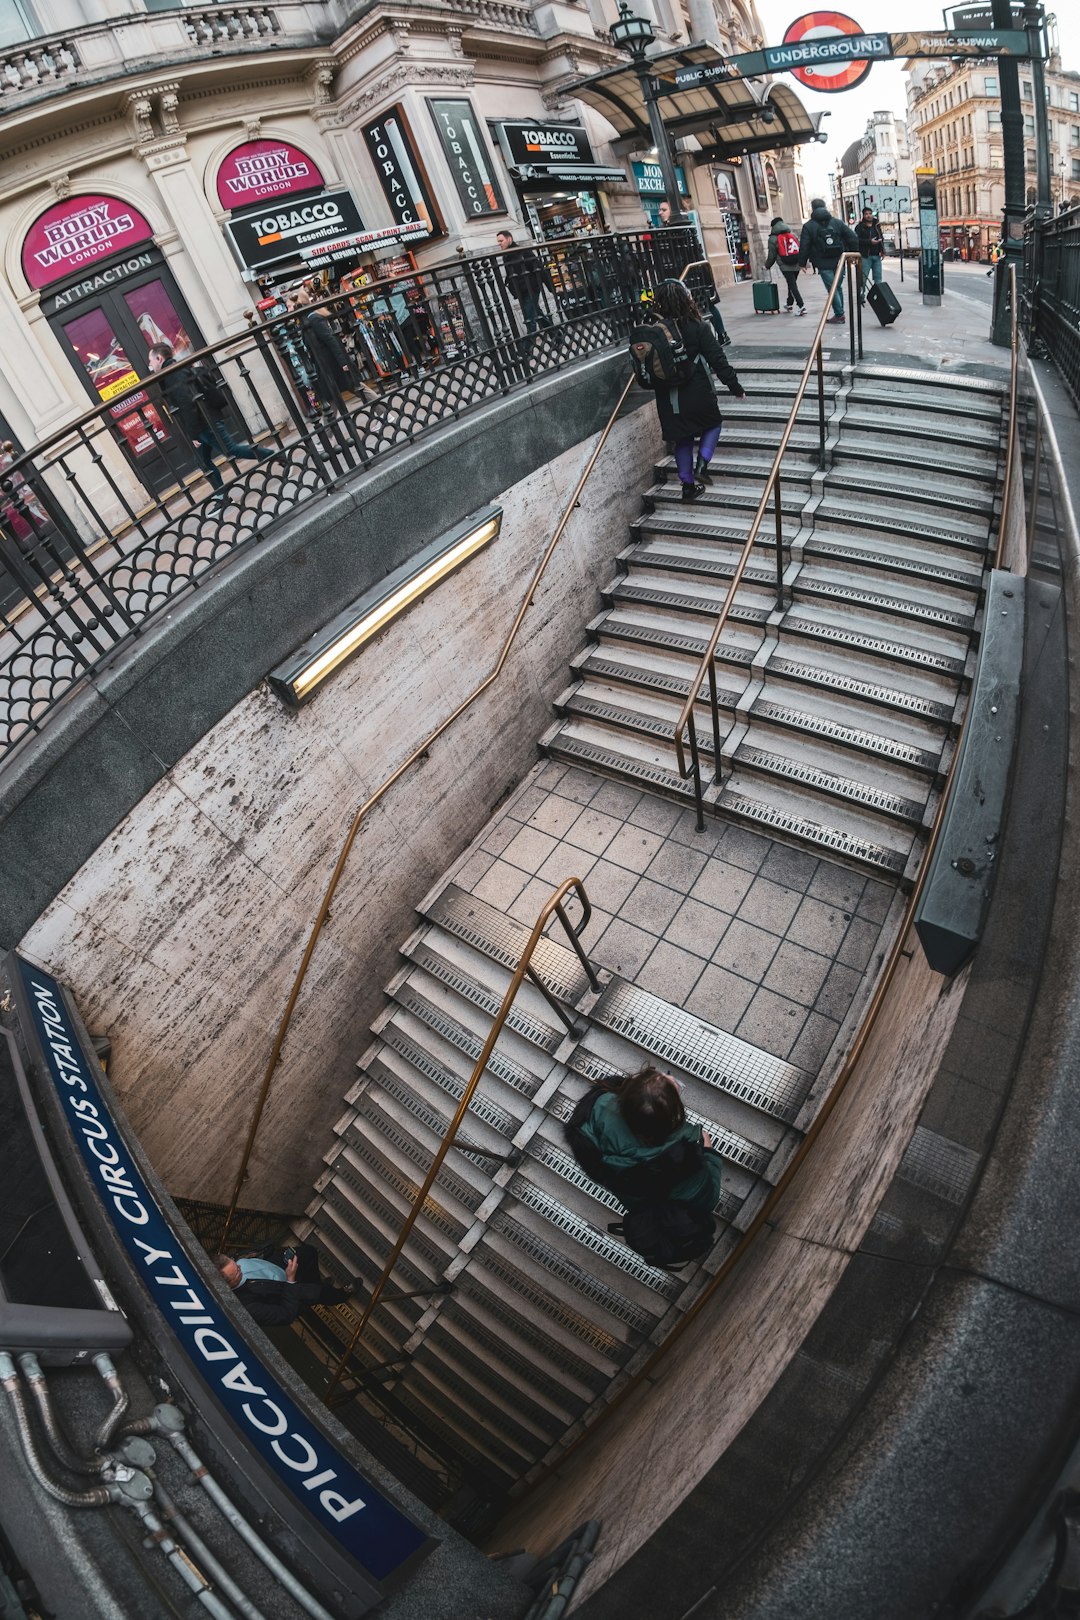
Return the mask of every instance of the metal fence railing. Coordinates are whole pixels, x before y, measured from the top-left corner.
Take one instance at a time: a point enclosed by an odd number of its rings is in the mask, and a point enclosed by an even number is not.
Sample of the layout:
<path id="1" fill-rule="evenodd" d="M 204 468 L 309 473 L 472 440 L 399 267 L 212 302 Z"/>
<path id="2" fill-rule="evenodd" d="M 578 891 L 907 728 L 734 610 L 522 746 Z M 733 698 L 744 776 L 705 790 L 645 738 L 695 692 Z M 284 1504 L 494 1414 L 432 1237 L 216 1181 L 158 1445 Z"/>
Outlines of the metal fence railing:
<path id="1" fill-rule="evenodd" d="M 1025 228 L 1024 277 L 1021 318 L 1029 349 L 1036 340 L 1059 371 L 1075 405 L 1080 409 L 1080 206 L 1039 222 L 1030 214 Z"/>
<path id="2" fill-rule="evenodd" d="M 65 694 L 217 567 L 268 533 L 279 522 L 378 459 L 526 381 L 624 343 L 642 293 L 699 257 L 696 239 L 688 227 L 524 245 L 499 253 L 467 257 L 401 278 L 371 282 L 302 307 L 281 303 L 265 322 L 251 314 L 252 328 L 164 366 L 23 453 L 0 452 L 0 756 L 43 723 Z M 687 275 L 692 290 L 707 297 L 713 281 L 706 265 Z"/>

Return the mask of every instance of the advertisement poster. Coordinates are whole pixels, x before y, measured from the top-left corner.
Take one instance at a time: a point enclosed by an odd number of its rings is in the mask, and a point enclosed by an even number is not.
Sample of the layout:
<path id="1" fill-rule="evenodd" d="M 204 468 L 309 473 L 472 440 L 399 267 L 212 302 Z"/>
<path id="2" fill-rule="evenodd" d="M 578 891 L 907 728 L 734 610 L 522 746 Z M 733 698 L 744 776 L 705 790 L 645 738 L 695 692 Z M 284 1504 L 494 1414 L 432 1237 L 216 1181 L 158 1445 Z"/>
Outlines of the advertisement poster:
<path id="1" fill-rule="evenodd" d="M 217 174 L 217 195 L 222 208 L 232 210 L 277 197 L 321 188 L 324 183 L 321 171 L 305 153 L 285 142 L 258 139 L 238 146 L 222 161 Z"/>
<path id="2" fill-rule="evenodd" d="M 167 441 L 169 436 L 158 412 L 144 391 L 129 393 L 141 381 L 102 309 L 95 309 L 65 324 L 64 331 L 100 398 L 106 403 L 123 394 L 123 402 L 112 409 L 115 423 L 134 455 L 141 456 L 154 448 L 155 442 Z"/>
<path id="3" fill-rule="evenodd" d="M 41 288 L 152 238 L 151 226 L 137 210 L 115 198 L 95 195 L 81 195 L 55 204 L 38 217 L 26 235 L 22 251 L 23 271 L 32 288 Z"/>
<path id="4" fill-rule="evenodd" d="M 153 281 L 123 294 L 124 300 L 149 348 L 161 343 L 168 343 L 178 361 L 194 352 L 194 345 L 162 282 Z M 151 369 L 158 369 L 152 362 Z"/>
<path id="5" fill-rule="evenodd" d="M 505 213 L 505 204 L 494 177 L 486 143 L 468 98 L 428 99 L 428 102 L 458 194 L 467 215 L 477 217 Z"/>
<path id="6" fill-rule="evenodd" d="M 443 234 L 444 227 L 428 188 L 401 108 L 396 106 L 376 122 L 365 127 L 364 134 L 380 183 L 398 224 L 427 223 L 432 234 Z"/>

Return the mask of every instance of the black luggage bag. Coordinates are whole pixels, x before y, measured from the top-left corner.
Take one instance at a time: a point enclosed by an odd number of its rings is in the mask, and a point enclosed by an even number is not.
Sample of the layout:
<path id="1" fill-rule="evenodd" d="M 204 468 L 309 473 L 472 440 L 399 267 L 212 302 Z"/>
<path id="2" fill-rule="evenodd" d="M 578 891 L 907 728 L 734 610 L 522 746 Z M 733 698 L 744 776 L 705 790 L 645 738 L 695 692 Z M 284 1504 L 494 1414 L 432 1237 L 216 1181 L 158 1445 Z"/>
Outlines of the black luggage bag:
<path id="1" fill-rule="evenodd" d="M 882 326 L 887 326 L 896 320 L 901 311 L 901 305 L 889 285 L 883 281 L 872 284 L 867 296 L 869 304 Z"/>

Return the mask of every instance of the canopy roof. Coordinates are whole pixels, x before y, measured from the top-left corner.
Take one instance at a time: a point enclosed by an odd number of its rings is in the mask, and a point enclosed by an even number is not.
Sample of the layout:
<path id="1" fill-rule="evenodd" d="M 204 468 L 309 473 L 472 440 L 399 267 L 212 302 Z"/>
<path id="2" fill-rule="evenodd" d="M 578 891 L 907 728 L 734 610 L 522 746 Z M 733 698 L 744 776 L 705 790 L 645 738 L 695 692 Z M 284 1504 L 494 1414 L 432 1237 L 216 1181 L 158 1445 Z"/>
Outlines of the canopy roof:
<path id="1" fill-rule="evenodd" d="M 660 109 L 672 138 L 697 135 L 706 156 L 717 158 L 798 145 L 816 139 L 816 123 L 788 84 L 774 82 L 762 93 L 755 82 L 736 76 L 660 97 Z M 641 82 L 632 62 L 603 71 L 567 87 L 569 93 L 599 111 L 622 137 L 634 137 L 651 147 L 652 139 Z M 677 67 L 718 64 L 723 60 L 712 45 L 701 41 L 647 57 L 651 75 L 669 83 Z"/>

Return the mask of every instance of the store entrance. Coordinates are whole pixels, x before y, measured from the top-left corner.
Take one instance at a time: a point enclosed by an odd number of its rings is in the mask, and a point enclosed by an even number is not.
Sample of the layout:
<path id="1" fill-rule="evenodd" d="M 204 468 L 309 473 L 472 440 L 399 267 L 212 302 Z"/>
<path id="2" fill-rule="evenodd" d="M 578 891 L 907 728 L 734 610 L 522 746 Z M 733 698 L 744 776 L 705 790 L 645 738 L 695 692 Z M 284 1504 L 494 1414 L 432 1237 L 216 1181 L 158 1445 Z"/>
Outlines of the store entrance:
<path id="1" fill-rule="evenodd" d="M 115 436 L 144 485 L 155 495 L 197 467 L 189 445 L 173 424 L 156 390 L 135 387 L 153 373 L 148 354 L 155 344 L 169 343 L 179 361 L 204 345 L 202 337 L 173 278 L 156 254 L 142 253 L 138 258 L 145 263 L 137 272 L 99 290 L 93 296 L 66 303 L 63 291 L 48 298 L 50 324 L 92 399 L 117 403 L 110 408 Z"/>

